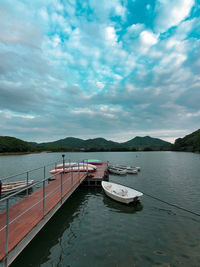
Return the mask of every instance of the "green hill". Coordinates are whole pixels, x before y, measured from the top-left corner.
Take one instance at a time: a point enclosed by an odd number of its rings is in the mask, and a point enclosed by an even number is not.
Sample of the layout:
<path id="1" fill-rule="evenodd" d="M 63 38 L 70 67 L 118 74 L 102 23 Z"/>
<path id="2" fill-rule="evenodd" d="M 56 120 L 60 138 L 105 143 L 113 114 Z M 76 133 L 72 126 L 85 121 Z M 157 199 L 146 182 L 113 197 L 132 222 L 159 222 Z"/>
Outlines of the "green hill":
<path id="1" fill-rule="evenodd" d="M 84 140 L 79 138 L 69 137 L 52 142 L 39 143 L 33 142 L 26 142 L 22 140 L 13 137 L 3 136 L 0 139 L 0 153 L 9 152 L 17 152 L 40 151 L 67 151 L 71 150 L 76 151 L 127 151 L 142 150 L 146 151 L 153 150 L 171 150 L 171 144 L 160 139 L 154 138 L 148 136 L 144 137 L 136 137 L 126 142 L 121 143 L 110 141 L 112 140 L 107 140 L 103 138 L 97 138 Z"/>
<path id="2" fill-rule="evenodd" d="M 52 142 L 42 143 L 38 144 L 39 147 L 49 148 L 56 147 L 66 147 L 71 150 L 90 150 L 94 151 L 105 150 L 109 150 L 113 151 L 118 150 L 132 150 L 136 149 L 145 150 L 161 150 L 165 149 L 167 150 L 171 148 L 171 143 L 166 142 L 160 139 L 154 138 L 147 136 L 145 137 L 136 137 L 126 142 L 122 143 L 114 142 L 110 140 L 107 140 L 103 138 L 99 138 L 83 140 L 78 138 L 70 137 Z"/>
<path id="3" fill-rule="evenodd" d="M 185 151 L 196 152 L 200 152 L 200 129 L 190 134 L 185 136 L 184 138 L 180 138 L 176 139 L 174 144 L 173 146 L 173 150 L 178 151 Z"/>
<path id="4" fill-rule="evenodd" d="M 57 147 L 61 146 L 63 147 L 67 147 L 71 150 L 105 150 L 121 148 L 121 145 L 118 143 L 111 141 L 109 141 L 103 138 L 99 138 L 84 140 L 77 138 L 71 137 L 67 137 L 67 138 L 59 140 L 52 142 L 42 143 L 38 144 L 38 146 L 47 147 Z"/>
<path id="5" fill-rule="evenodd" d="M 153 138 L 149 136 L 142 137 L 138 137 L 138 136 L 126 142 L 120 144 L 123 145 L 125 147 L 132 148 L 148 150 L 149 149 L 170 149 L 171 147 L 171 143 L 167 142 L 157 138 Z"/>
<path id="6" fill-rule="evenodd" d="M 91 139 L 85 140 L 82 144 L 83 148 L 87 149 L 91 149 L 98 150 L 96 149 L 105 150 L 113 150 L 122 149 L 122 147 L 120 143 L 114 142 L 109 140 L 109 141 L 103 138 L 94 138 L 96 139 Z"/>
<path id="7" fill-rule="evenodd" d="M 51 146 L 60 147 L 68 147 L 70 149 L 80 149 L 82 146 L 82 142 L 83 144 L 84 140 L 77 138 L 72 137 L 69 137 L 55 141 L 51 142 L 41 143 L 37 144 L 40 146 L 47 147 L 53 147 Z"/>
<path id="8" fill-rule="evenodd" d="M 31 147 L 28 143 L 20 139 L 18 139 L 14 137 L 4 136 L 0 136 L 0 153 L 11 152 L 25 152 L 30 151 Z"/>

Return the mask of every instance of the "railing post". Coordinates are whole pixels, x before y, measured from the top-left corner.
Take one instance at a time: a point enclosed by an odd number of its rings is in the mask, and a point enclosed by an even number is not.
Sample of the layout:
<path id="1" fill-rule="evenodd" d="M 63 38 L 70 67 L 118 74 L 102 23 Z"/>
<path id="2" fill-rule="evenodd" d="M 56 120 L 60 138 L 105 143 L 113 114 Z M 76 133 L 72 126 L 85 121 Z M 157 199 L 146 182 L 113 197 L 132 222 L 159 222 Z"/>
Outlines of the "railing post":
<path id="1" fill-rule="evenodd" d="M 1 195 L 2 187 L 2 183 L 0 179 L 0 198 L 1 200 Z"/>
<path id="2" fill-rule="evenodd" d="M 5 253 L 8 254 L 8 248 L 9 242 L 8 244 L 9 238 L 9 198 L 7 198 L 6 203 L 6 242 Z"/>
<path id="3" fill-rule="evenodd" d="M 88 174 L 88 158 L 87 160 L 87 176 Z"/>
<path id="4" fill-rule="evenodd" d="M 27 170 L 26 181 L 28 187 L 29 176 L 29 172 Z M 28 188 L 26 191 L 26 195 L 28 195 Z"/>
<path id="5" fill-rule="evenodd" d="M 29 172 L 27 170 L 27 185 L 28 187 L 29 176 Z"/>
<path id="6" fill-rule="evenodd" d="M 61 172 L 61 203 L 62 205 L 63 195 L 63 172 Z"/>
<path id="7" fill-rule="evenodd" d="M 45 180 L 43 180 L 43 216 L 45 216 Z"/>
<path id="8" fill-rule="evenodd" d="M 65 165 L 65 158 L 64 160 L 65 156 L 64 154 L 62 155 L 63 161 L 63 171 L 64 173 Z"/>
<path id="9" fill-rule="evenodd" d="M 46 175 L 46 169 L 44 165 L 44 180 Z"/>
<path id="10" fill-rule="evenodd" d="M 71 183 L 73 187 L 73 164 L 71 167 Z"/>
<path id="11" fill-rule="evenodd" d="M 78 163 L 78 172 L 79 184 L 80 182 L 80 172 L 79 161 Z"/>

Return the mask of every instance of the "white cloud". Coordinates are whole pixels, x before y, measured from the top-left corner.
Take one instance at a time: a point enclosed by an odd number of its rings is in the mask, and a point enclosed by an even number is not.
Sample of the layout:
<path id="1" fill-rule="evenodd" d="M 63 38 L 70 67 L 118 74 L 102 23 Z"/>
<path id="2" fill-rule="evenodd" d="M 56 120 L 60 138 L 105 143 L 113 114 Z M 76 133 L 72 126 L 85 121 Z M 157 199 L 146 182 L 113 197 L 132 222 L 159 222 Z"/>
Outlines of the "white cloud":
<path id="1" fill-rule="evenodd" d="M 52 41 L 54 42 L 52 43 L 53 47 L 57 47 L 61 42 L 60 38 L 58 34 L 56 34 L 55 36 L 54 34 Z"/>
<path id="2" fill-rule="evenodd" d="M 154 32 L 148 31 L 145 30 L 140 33 L 140 50 L 142 53 L 146 53 L 149 49 L 151 46 L 155 45 L 158 41 L 158 36 L 153 33 Z"/>
<path id="3" fill-rule="evenodd" d="M 103 89 L 105 85 L 104 84 L 103 82 L 99 82 L 99 80 L 96 84 L 99 89 Z"/>
<path id="4" fill-rule="evenodd" d="M 135 88 L 133 84 L 128 83 L 126 86 L 126 87 L 129 93 L 130 92 L 131 92 L 135 90 Z"/>
<path id="5" fill-rule="evenodd" d="M 105 29 L 105 39 L 110 45 L 114 46 L 116 44 L 117 40 L 117 36 L 115 30 L 115 28 L 111 26 L 107 27 Z"/>
<path id="6" fill-rule="evenodd" d="M 190 118 L 191 117 L 200 117 L 200 109 L 199 111 L 191 113 L 192 112 L 186 113 L 186 117 Z"/>
<path id="7" fill-rule="evenodd" d="M 194 4 L 194 0 L 179 0 L 173 1 L 159 0 L 156 7 L 157 15 L 155 23 L 155 30 L 158 32 L 164 32 L 166 31 L 173 26 L 176 26 L 188 16 Z"/>
<path id="8" fill-rule="evenodd" d="M 41 8 L 43 9 L 40 9 L 39 13 L 43 20 L 48 21 L 49 17 L 47 12 L 45 8 Z"/>

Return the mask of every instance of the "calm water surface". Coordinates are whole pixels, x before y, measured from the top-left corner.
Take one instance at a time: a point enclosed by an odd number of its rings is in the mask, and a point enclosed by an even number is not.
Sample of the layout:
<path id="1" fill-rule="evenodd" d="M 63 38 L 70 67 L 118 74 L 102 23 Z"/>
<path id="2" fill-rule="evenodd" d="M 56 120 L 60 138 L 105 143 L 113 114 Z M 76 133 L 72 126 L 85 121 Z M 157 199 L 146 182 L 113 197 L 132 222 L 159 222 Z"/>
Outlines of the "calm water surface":
<path id="1" fill-rule="evenodd" d="M 105 196 L 101 188 L 79 188 L 13 263 L 10 267 L 45 266 L 64 266 L 77 267 L 87 266 L 91 267 L 114 266 L 122 267 L 131 266 L 200 266 L 200 217 L 188 213 L 144 195 L 139 204 L 135 206 L 131 205 L 127 206 L 112 200 Z M 137 175 L 118 176 L 110 175 L 110 180 L 116 182 L 124 184 L 146 193 L 196 212 L 200 214 L 200 155 L 191 153 L 161 152 L 101 152 L 97 153 L 70 153 L 65 156 L 72 161 L 90 158 L 95 158 L 115 164 L 117 163 L 140 166 L 142 171 Z M 0 157 L 1 177 L 7 176 L 42 166 L 51 162 L 62 162 L 62 153 L 42 153 L 22 156 L 8 156 Z M 36 177 L 31 177 L 39 180 L 40 174 Z"/>

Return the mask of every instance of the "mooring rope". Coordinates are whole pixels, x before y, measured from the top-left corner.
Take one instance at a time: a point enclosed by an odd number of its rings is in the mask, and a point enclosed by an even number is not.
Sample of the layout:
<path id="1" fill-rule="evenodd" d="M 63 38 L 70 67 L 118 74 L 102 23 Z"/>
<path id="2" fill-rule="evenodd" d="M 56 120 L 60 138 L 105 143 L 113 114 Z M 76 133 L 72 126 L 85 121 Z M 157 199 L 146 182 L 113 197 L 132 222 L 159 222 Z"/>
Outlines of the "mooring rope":
<path id="1" fill-rule="evenodd" d="M 167 201 L 165 201 L 157 197 L 155 197 L 151 195 L 144 192 L 142 192 L 143 194 L 154 199 L 169 205 L 177 208 L 192 214 L 198 216 L 200 216 L 200 214 L 198 213 L 187 209 L 179 206 L 176 204 L 170 203 Z"/>

